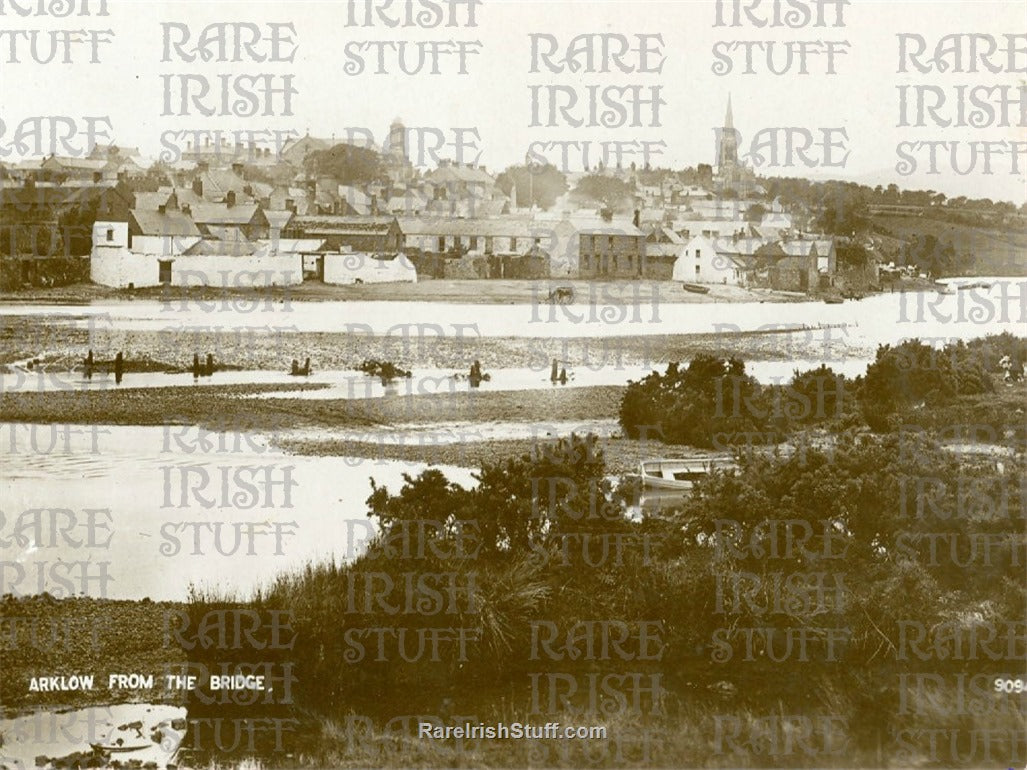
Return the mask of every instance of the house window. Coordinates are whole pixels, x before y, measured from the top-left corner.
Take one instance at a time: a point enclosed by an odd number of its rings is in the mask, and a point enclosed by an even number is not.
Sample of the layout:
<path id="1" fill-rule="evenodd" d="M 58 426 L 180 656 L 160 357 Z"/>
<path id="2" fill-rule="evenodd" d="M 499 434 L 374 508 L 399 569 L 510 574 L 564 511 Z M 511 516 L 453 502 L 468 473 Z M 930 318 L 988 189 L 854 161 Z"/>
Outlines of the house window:
<path id="1" fill-rule="evenodd" d="M 471 251 L 476 251 L 478 247 L 478 236 L 470 236 L 469 243 L 469 247 Z"/>
<path id="2" fill-rule="evenodd" d="M 510 240 L 510 250 L 512 251 L 516 251 L 517 247 L 517 238 L 515 237 L 511 237 Z"/>
<path id="3" fill-rule="evenodd" d="M 107 242 L 112 242 L 114 239 L 114 228 L 107 228 L 106 234 L 106 238 Z"/>
<path id="4" fill-rule="evenodd" d="M 610 235 L 612 236 L 608 236 L 608 248 L 611 252 L 614 248 L 614 236 Z"/>
<path id="5" fill-rule="evenodd" d="M 697 278 L 700 276 L 701 270 L 701 266 L 696 264 L 695 269 L 695 274 Z"/>
<path id="6" fill-rule="evenodd" d="M 172 260 L 158 260 L 159 270 L 159 283 L 166 285 L 171 283 L 172 277 Z"/>
<path id="7" fill-rule="evenodd" d="M 438 239 L 438 252 L 444 252 L 446 248 L 445 244 L 446 242 L 445 236 L 440 236 Z"/>
<path id="8" fill-rule="evenodd" d="M 701 255 L 701 251 L 700 249 L 696 249 L 695 254 L 696 259 L 699 259 Z"/>

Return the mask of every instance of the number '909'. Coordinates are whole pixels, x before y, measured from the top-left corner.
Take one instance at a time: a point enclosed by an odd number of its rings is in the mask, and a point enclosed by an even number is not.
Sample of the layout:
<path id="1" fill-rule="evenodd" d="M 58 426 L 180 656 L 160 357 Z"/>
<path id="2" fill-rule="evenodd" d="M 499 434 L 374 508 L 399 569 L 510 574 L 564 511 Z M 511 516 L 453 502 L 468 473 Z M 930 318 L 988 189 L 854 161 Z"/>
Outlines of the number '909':
<path id="1" fill-rule="evenodd" d="M 1027 688 L 1027 683 L 1021 679 L 995 679 L 994 688 L 996 692 L 1015 693 L 1023 693 Z"/>

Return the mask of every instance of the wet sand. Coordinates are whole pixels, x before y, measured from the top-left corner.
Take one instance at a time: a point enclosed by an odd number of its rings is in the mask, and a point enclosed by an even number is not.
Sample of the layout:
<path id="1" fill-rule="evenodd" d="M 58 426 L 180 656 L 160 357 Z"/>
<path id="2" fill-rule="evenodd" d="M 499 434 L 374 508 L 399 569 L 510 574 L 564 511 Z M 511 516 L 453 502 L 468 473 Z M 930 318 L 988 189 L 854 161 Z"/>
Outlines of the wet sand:
<path id="1" fill-rule="evenodd" d="M 271 333 L 189 330 L 155 331 L 78 328 L 65 323 L 52 323 L 41 317 L 12 315 L 0 318 L 0 365 L 37 357 L 54 368 L 76 368 L 91 348 L 97 359 L 111 359 L 120 351 L 129 362 L 144 362 L 150 369 L 189 369 L 194 355 L 214 354 L 217 365 L 236 368 L 288 371 L 292 361 L 310 358 L 315 371 L 354 369 L 365 359 L 388 360 L 403 368 L 450 368 L 464 373 L 476 359 L 485 368 L 528 367 L 545 370 L 554 358 L 570 366 L 610 367 L 659 364 L 686 360 L 699 353 L 741 357 L 745 360 L 843 360 L 855 354 L 844 338 L 844 331 L 835 328 L 813 329 L 804 332 L 773 330 L 760 331 L 589 338 L 467 338 L 379 336 L 319 332 Z"/>

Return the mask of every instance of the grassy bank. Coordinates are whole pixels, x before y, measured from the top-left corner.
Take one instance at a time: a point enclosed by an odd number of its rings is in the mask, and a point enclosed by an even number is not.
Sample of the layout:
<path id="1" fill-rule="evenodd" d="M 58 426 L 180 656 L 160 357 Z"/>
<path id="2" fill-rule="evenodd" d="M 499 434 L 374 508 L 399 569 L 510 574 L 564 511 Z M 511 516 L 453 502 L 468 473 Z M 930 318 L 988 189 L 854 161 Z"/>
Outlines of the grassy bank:
<path id="1" fill-rule="evenodd" d="M 184 606 L 172 603 L 144 601 L 119 601 L 80 597 L 57 600 L 47 595 L 19 598 L 6 595 L 0 603 L 0 656 L 3 660 L 3 674 L 0 678 L 0 710 L 7 714 L 42 706 L 80 706 L 144 700 L 152 702 L 179 702 L 182 693 L 174 696 L 159 686 L 150 691 L 108 690 L 108 675 L 113 673 L 152 675 L 156 684 L 168 665 L 183 664 L 187 658 L 177 646 L 164 646 L 164 612 Z M 73 674 L 95 675 L 95 689 L 72 692 L 30 692 L 30 678 Z"/>

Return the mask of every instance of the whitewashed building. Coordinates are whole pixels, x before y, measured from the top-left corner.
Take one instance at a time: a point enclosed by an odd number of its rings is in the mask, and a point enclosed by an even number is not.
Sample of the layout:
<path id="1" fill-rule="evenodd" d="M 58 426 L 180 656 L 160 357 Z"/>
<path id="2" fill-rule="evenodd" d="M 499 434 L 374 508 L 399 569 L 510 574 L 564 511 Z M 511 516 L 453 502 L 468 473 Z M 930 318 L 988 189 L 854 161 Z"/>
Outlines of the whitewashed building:
<path id="1" fill-rule="evenodd" d="M 130 236 L 128 223 L 97 221 L 93 227 L 93 245 L 90 261 L 90 278 L 94 283 L 115 288 L 139 288 L 166 285 L 236 287 L 294 285 L 303 281 L 302 253 L 282 250 L 270 242 L 227 241 L 209 240 L 194 235 Z"/>
<path id="2" fill-rule="evenodd" d="M 672 280 L 696 283 L 744 286 L 755 262 L 754 255 L 756 250 L 766 242 L 760 239 L 744 238 L 714 238 L 702 235 L 691 238 L 674 264 L 672 276 Z"/>
<path id="3" fill-rule="evenodd" d="M 323 254 L 323 280 L 325 284 L 348 285 L 360 283 L 370 284 L 375 283 L 417 283 L 417 271 L 413 264 L 402 254 L 398 254 L 386 257 L 362 252 L 342 252 Z"/>

